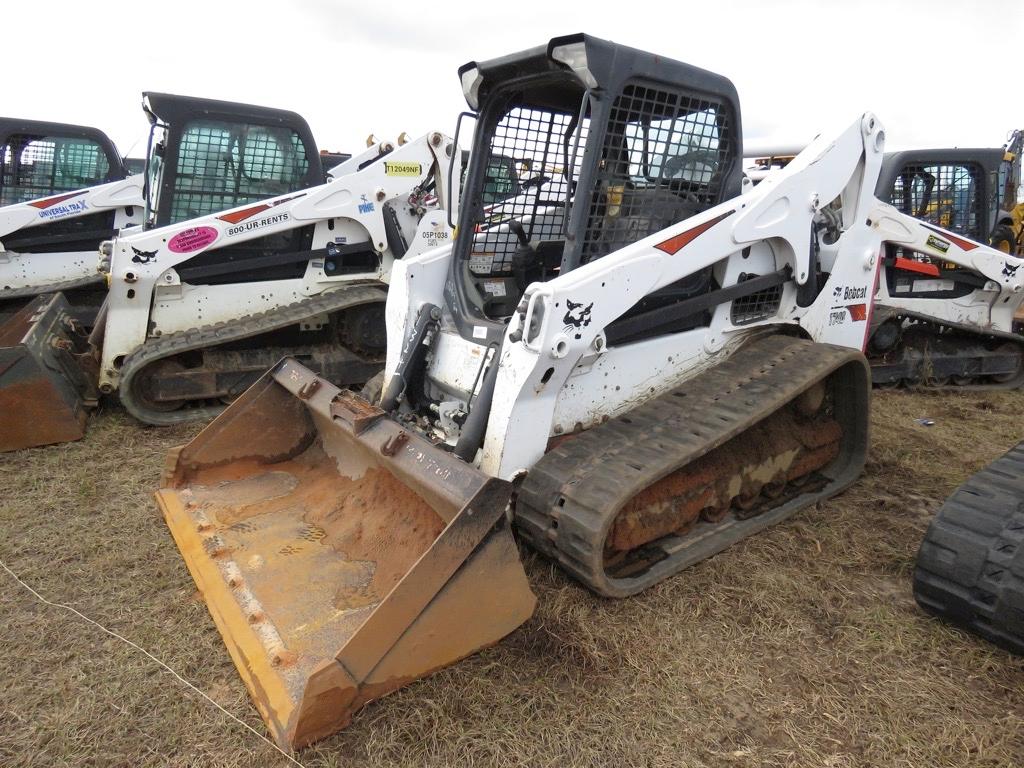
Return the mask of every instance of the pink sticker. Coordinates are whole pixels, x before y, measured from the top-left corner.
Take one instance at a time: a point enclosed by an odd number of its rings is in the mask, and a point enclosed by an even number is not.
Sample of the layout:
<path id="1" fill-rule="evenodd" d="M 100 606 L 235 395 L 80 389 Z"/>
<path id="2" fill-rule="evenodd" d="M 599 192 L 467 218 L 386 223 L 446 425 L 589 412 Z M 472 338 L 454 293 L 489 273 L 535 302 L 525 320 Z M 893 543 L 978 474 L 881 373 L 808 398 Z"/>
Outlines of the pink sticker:
<path id="1" fill-rule="evenodd" d="M 202 226 L 184 230 L 175 235 L 168 243 L 169 250 L 174 253 L 191 253 L 207 246 L 214 242 L 218 236 L 218 230 L 208 226 Z"/>

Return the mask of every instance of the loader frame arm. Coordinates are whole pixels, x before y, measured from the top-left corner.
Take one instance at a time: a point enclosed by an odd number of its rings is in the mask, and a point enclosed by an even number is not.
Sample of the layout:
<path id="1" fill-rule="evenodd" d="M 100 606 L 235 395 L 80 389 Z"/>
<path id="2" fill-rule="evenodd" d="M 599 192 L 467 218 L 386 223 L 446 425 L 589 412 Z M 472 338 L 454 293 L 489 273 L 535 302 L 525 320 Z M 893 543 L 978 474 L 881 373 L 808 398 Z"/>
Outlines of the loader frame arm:
<path id="1" fill-rule="evenodd" d="M 529 468 L 546 452 L 549 439 L 579 431 L 626 412 L 643 399 L 661 394 L 721 361 L 749 339 L 766 332 L 781 332 L 860 350 L 867 344 L 879 268 L 888 243 L 919 247 L 929 239 L 926 225 L 874 197 L 884 146 L 884 132 L 877 118 L 868 112 L 832 137 L 820 136 L 791 163 L 745 193 L 550 281 L 530 285 L 505 331 L 490 401 L 480 398 L 488 354 L 480 343 L 476 352 L 467 348 L 460 371 L 436 354 L 427 375 L 454 391 L 472 391 L 468 410 L 487 407 L 485 436 L 476 460 L 483 471 L 511 480 Z M 647 334 L 616 341 L 614 324 L 648 295 L 706 267 L 713 269 L 718 289 L 700 297 L 709 320 L 682 331 L 661 331 L 655 323 Z M 452 251 L 442 248 L 397 266 L 388 300 L 388 329 L 409 328 L 423 305 L 435 304 L 442 292 Z M 734 300 L 768 288 L 780 291 L 774 309 L 753 320 L 736 318 Z M 1003 269 L 1004 258 L 981 245 L 964 252 L 967 262 L 991 277 Z M 387 376 L 396 372 L 408 330 L 389 333 Z M 687 302 L 680 303 L 657 312 L 685 311 Z M 959 259 L 958 245 L 950 239 L 950 253 Z M 447 333 L 445 346 L 461 343 Z M 742 284 L 756 275 L 759 281 L 746 288 Z"/>
<path id="2" fill-rule="evenodd" d="M 878 220 L 888 233 L 886 242 L 918 256 L 912 260 L 897 256 L 896 268 L 921 271 L 920 279 L 938 279 L 958 268 L 978 276 L 983 284 L 964 296 L 957 298 L 920 298 L 892 295 L 884 282 L 880 284 L 877 296 L 878 306 L 896 313 L 914 313 L 957 326 L 975 329 L 982 333 L 994 331 L 1009 334 L 1014 331 L 1014 317 L 1024 300 L 1024 258 L 1013 256 L 945 229 L 906 215 L 892 207 L 880 204 Z"/>
<path id="3" fill-rule="evenodd" d="M 795 307 L 788 317 L 767 319 L 763 324 L 798 326 L 814 339 L 861 349 L 867 332 L 866 315 L 836 324 L 831 293 L 839 286 L 868 305 L 875 277 L 882 235 L 880 229 L 864 224 L 874 216 L 877 205 L 873 193 L 884 146 L 884 132 L 876 117 L 866 113 L 835 137 L 818 137 L 789 165 L 748 192 L 551 281 L 530 286 L 524 298 L 525 309 L 514 316 L 507 332 L 481 460 L 483 469 L 508 479 L 528 468 L 545 453 L 548 437 L 587 427 L 628 410 L 645 393 L 659 394 L 680 383 L 679 369 L 686 379 L 707 368 L 718 355 L 738 345 L 762 324 L 735 326 L 727 318 L 724 304 L 714 310 L 710 326 L 679 334 L 669 334 L 615 347 L 607 346 L 607 329 L 647 295 L 747 248 L 772 253 L 770 272 L 789 269 L 795 289 L 813 279 L 811 238 L 814 221 L 825 205 L 840 198 L 845 229 L 837 242 L 820 255 L 831 276 L 808 307 Z M 573 374 L 581 365 L 607 372 L 610 386 L 599 392 L 573 386 Z M 672 364 L 674 354 L 691 358 L 689 367 Z M 723 288 L 738 282 L 739 275 L 725 275 Z M 572 315 L 572 307 L 586 307 L 587 318 Z"/>
<path id="4" fill-rule="evenodd" d="M 957 322 L 1011 330 L 1013 314 L 1024 298 L 1023 261 L 912 218 L 874 197 L 884 143 L 884 130 L 870 112 L 833 139 L 820 137 L 786 167 L 749 192 L 552 281 L 528 287 L 523 310 L 514 317 L 506 335 L 481 461 L 483 468 L 509 480 L 530 466 L 545 452 L 548 438 L 588 427 L 627 411 L 648 392 L 661 393 L 680 383 L 672 356 L 689 356 L 685 379 L 697 374 L 761 328 L 786 326 L 817 341 L 862 349 L 866 348 L 879 267 L 888 243 L 936 255 L 987 277 L 990 298 L 970 312 L 953 304 Z M 724 294 L 707 329 L 657 337 L 616 347 L 608 344 L 608 329 L 644 296 L 749 247 L 751 260 L 759 250 L 769 249 L 775 260 L 764 273 L 792 274 L 789 290 L 796 294 L 818 271 L 828 276 L 811 303 L 800 307 L 799 295 L 787 315 L 740 326 L 733 323 L 728 310 L 732 298 Z M 820 244 L 819 265 L 810 264 L 812 225 L 824 206 L 839 197 L 842 204 L 843 233 L 835 244 Z M 608 386 L 595 391 L 574 383 L 582 369 L 603 374 Z M 742 288 L 733 258 L 722 281 L 721 293 Z M 569 307 L 586 307 L 587 321 L 578 328 Z M 536 426 L 550 424 L 548 436 Z"/>
<path id="5" fill-rule="evenodd" d="M 102 278 L 98 271 L 95 251 L 61 250 L 59 246 L 61 240 L 77 242 L 91 238 L 97 244 L 124 228 L 141 223 L 143 210 L 142 176 L 133 176 L 85 189 L 63 193 L 0 208 L 0 298 L 15 298 L 35 295 L 43 290 L 51 291 L 69 288 L 80 282 L 100 282 Z M 105 212 L 113 213 L 112 227 L 87 231 L 77 231 L 72 234 L 37 234 L 44 225 Z M 35 252 L 36 245 L 46 245 L 46 253 Z"/>
<path id="6" fill-rule="evenodd" d="M 24 202 L 0 208 L 0 243 L 4 236 L 16 231 L 46 224 L 52 221 L 80 216 L 101 211 L 142 205 L 142 176 L 134 175 L 123 179 L 88 188 Z"/>

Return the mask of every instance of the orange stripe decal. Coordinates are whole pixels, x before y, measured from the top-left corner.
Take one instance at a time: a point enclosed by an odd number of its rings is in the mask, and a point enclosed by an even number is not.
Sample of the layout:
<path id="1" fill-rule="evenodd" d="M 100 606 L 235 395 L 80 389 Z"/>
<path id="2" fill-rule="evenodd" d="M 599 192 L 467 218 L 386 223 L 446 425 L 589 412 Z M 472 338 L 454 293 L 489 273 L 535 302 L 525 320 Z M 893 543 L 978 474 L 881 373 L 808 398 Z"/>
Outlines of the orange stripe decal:
<path id="1" fill-rule="evenodd" d="M 895 268 L 906 271 L 915 272 L 926 275 L 936 277 L 940 276 L 940 271 L 937 265 L 900 257 L 896 257 L 894 263 Z"/>
<path id="2" fill-rule="evenodd" d="M 864 303 L 847 305 L 847 309 L 849 312 L 852 321 L 865 321 L 867 318 L 867 304 Z"/>
<path id="3" fill-rule="evenodd" d="M 249 208 L 218 216 L 217 218 L 232 224 L 236 224 L 255 215 L 271 208 L 269 204 L 260 204 Z"/>
<path id="4" fill-rule="evenodd" d="M 292 196 L 267 203 L 263 203 L 247 208 L 217 216 L 218 219 L 232 224 L 236 224 L 255 215 L 285 203 L 306 196 L 306 191 Z"/>
<path id="5" fill-rule="evenodd" d="M 655 246 L 658 249 L 668 254 L 673 255 L 708 230 L 735 212 L 735 210 L 731 210 L 711 220 L 679 234 Z"/>
<path id="6" fill-rule="evenodd" d="M 49 198 L 28 202 L 29 205 L 38 209 L 45 209 L 64 201 L 82 194 L 85 193 L 81 190 L 74 192 Z"/>

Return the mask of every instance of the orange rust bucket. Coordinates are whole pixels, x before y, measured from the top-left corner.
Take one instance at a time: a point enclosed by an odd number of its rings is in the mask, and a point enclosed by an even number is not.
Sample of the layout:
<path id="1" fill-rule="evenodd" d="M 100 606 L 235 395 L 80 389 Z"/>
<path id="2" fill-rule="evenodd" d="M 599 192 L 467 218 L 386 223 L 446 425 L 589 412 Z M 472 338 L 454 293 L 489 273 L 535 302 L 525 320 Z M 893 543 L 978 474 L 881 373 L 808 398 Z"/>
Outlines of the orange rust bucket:
<path id="1" fill-rule="evenodd" d="M 293 750 L 345 727 L 362 705 L 501 640 L 532 615 L 536 602 L 523 571 L 506 513 L 512 484 L 485 475 L 410 431 L 350 392 L 339 390 L 288 358 L 274 367 L 188 444 L 172 452 L 157 500 L 178 546 L 239 671 L 276 742 Z"/>

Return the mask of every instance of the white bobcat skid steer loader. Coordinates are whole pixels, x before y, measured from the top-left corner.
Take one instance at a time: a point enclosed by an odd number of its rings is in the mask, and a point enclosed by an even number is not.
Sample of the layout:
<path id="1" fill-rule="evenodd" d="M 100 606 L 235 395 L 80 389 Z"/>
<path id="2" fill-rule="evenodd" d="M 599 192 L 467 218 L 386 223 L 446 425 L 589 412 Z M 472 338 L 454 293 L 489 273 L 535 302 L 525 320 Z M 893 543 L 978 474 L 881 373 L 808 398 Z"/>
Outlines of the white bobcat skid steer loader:
<path id="1" fill-rule="evenodd" d="M 1017 272 L 1023 262 L 1005 243 L 994 238 L 1006 204 L 1004 186 L 999 183 L 1000 173 L 1008 176 L 1004 149 L 935 149 L 898 152 L 886 156 L 876 193 L 902 211 L 924 221 L 912 243 L 890 243 L 885 256 L 868 351 L 875 385 L 923 385 L 935 387 L 1014 388 L 1024 383 L 1024 339 L 1016 332 L 1015 317 L 1024 301 L 1024 294 L 1017 289 Z M 993 248 L 981 245 L 993 241 Z"/>
<path id="2" fill-rule="evenodd" d="M 97 249 L 129 223 L 148 229 L 324 183 L 322 162 L 307 121 L 294 112 L 244 104 L 149 92 L 143 94 L 143 107 L 151 123 L 146 177 L 146 195 L 143 201 L 142 176 L 75 192 L 51 206 L 64 195 L 1 208 L 0 219 L 21 227 L 27 212 L 59 211 L 52 223 L 26 228 L 0 239 L 6 246 L 21 244 L 23 253 L 0 253 L 0 270 L 16 267 L 29 276 L 13 296 L 67 289 L 64 293 L 40 296 L 0 327 L 0 411 L 8 426 L 0 435 L 0 451 L 81 438 L 88 407 L 96 404 L 96 364 L 88 336 L 95 321 L 93 344 L 98 344 L 105 322 L 97 313 L 106 292 Z M 20 139 L 19 179 L 28 180 L 27 158 L 35 158 L 34 176 L 42 176 L 43 148 L 56 143 L 55 156 L 65 163 L 85 163 L 83 156 L 104 168 L 118 160 L 108 141 L 101 162 L 69 140 Z M 133 207 L 102 210 L 101 205 L 122 203 L 129 193 L 137 198 Z M 91 287 L 90 293 L 69 289 L 81 283 Z M 62 252 L 70 241 L 73 232 L 75 252 Z M 37 193 L 24 188 L 9 193 L 28 195 Z M 53 172 L 53 178 L 65 179 L 68 172 Z"/>
<path id="3" fill-rule="evenodd" d="M 330 380 L 346 386 L 364 383 L 382 368 L 384 348 L 383 302 L 393 262 L 450 239 L 445 208 L 455 203 L 446 187 L 453 144 L 444 134 L 433 132 L 406 144 L 378 143 L 331 172 L 336 176 L 325 184 L 179 223 L 121 237 L 103 247 L 110 260 L 110 283 L 101 332 L 93 335 L 99 362 L 98 390 L 118 394 L 125 409 L 144 422 L 161 425 L 212 417 L 285 354 L 298 356 Z M 60 357 L 69 345 L 62 343 L 55 354 Z"/>
<path id="4" fill-rule="evenodd" d="M 102 298 L 103 277 L 96 271 L 96 250 L 99 243 L 113 236 L 120 228 L 141 223 L 143 214 L 143 177 L 130 176 L 113 142 L 99 129 L 83 126 L 0 117 L 0 307 L 0 319 L 6 319 L 36 295 L 58 291 L 79 291 L 71 299 L 87 308 L 81 319 L 88 322 Z"/>
<path id="5" fill-rule="evenodd" d="M 69 381 L 83 387 L 87 381 L 75 365 L 56 375 L 47 375 L 56 361 L 50 342 L 54 328 L 82 339 L 91 327 L 105 292 L 103 276 L 96 269 L 98 244 L 124 227 L 140 224 L 143 216 L 143 176 L 128 176 L 122 159 L 110 139 L 99 130 L 83 126 L 0 117 L 0 389 L 0 450 L 80 437 L 85 413 L 68 415 L 64 404 L 74 397 Z M 67 296 L 39 296 L 54 291 L 67 291 Z"/>
<path id="6" fill-rule="evenodd" d="M 509 526 L 593 590 L 608 596 L 628 596 L 844 487 L 859 476 L 866 452 L 870 377 L 864 354 L 881 251 L 888 240 L 912 241 L 921 224 L 873 198 L 885 141 L 879 121 L 867 113 L 833 139 L 818 139 L 786 167 L 742 195 L 739 99 L 728 79 L 677 62 L 580 34 L 528 51 L 461 68 L 462 85 L 478 120 L 454 243 L 395 263 L 387 304 L 387 359 L 381 397 L 375 405 L 332 385 L 292 359 L 278 364 L 192 441 L 171 456 L 158 503 L 250 693 L 278 744 L 296 748 L 343 727 L 361 705 L 499 640 L 532 614 L 534 603 Z M 529 158 L 538 167 L 562 169 L 547 189 L 503 203 L 502 241 L 488 225 L 487 171 L 495 157 Z"/>
<path id="7" fill-rule="evenodd" d="M 237 103 L 148 92 L 143 94 L 143 108 L 151 123 L 146 172 L 130 177 L 112 142 L 100 130 L 79 126 L 0 118 L 0 157 L 4 158 L 0 181 L 0 312 L 11 314 L 29 297 L 63 291 L 70 303 L 92 309 L 93 317 L 103 295 L 103 275 L 96 269 L 98 244 L 128 227 L 143 223 L 147 227 L 160 226 L 321 183 L 325 179 L 321 159 L 306 120 L 293 112 Z M 87 323 L 92 319 L 85 310 L 80 314 Z"/>

